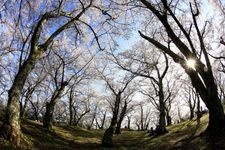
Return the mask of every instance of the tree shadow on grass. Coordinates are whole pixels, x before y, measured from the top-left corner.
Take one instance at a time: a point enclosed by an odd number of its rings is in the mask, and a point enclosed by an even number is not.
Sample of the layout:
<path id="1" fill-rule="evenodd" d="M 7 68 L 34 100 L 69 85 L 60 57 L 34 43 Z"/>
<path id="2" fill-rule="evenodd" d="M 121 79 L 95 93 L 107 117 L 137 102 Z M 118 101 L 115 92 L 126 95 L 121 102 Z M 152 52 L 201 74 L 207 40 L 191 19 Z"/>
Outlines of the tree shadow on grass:
<path id="1" fill-rule="evenodd" d="M 185 149 L 189 150 L 190 148 L 194 150 L 202 149 L 219 150 L 225 149 L 225 133 L 217 136 L 213 136 L 208 134 L 203 131 L 204 132 L 197 134 L 198 130 L 200 130 L 202 126 L 200 120 L 201 119 L 196 119 L 197 124 L 196 125 L 194 129 L 192 131 L 190 135 L 186 138 L 180 140 L 175 143 L 171 149 L 172 150 L 178 149 L 187 150 Z"/>
<path id="2" fill-rule="evenodd" d="M 114 135 L 113 138 L 113 140 L 115 148 L 116 148 L 120 149 L 122 146 L 122 149 L 141 149 L 142 147 L 141 143 L 144 143 L 146 139 L 149 139 L 148 135 L 145 132 L 141 131 L 123 131 L 122 133 L 118 135 Z"/>
<path id="3" fill-rule="evenodd" d="M 102 129 L 102 132 L 98 132 L 101 130 L 87 130 L 82 128 L 71 126 L 66 125 L 64 126 L 58 126 L 56 127 L 60 130 L 61 127 L 62 131 L 70 132 L 74 137 L 78 136 L 82 138 L 98 138 L 103 136 L 104 132 Z"/>
<path id="4" fill-rule="evenodd" d="M 191 140 L 195 136 L 198 131 L 199 133 L 199 128 L 201 128 L 205 125 L 204 124 L 200 124 L 200 122 L 197 122 L 197 124 L 193 124 L 196 122 L 190 121 L 180 124 L 176 125 L 171 128 L 169 128 L 169 133 L 163 135 L 157 136 L 152 136 L 146 139 L 139 141 L 138 146 L 139 144 L 142 148 L 143 149 L 147 149 L 156 150 L 161 149 L 165 150 L 172 149 L 181 149 L 181 145 L 182 145 L 185 143 L 187 143 L 187 139 Z"/>
<path id="5" fill-rule="evenodd" d="M 82 137 L 81 138 L 85 139 L 85 137 L 89 137 L 92 135 L 81 130 L 73 130 L 73 128 L 66 127 L 62 129 L 62 131 L 66 131 L 66 133 L 59 134 L 59 133 L 52 131 L 48 131 L 47 129 L 43 128 L 41 124 L 36 124 L 32 122 L 28 121 L 24 121 L 22 126 L 22 130 L 25 135 L 31 140 L 33 144 L 33 148 L 37 148 L 42 150 L 53 149 L 73 150 L 78 150 L 95 149 L 99 149 L 97 148 L 101 145 L 98 143 L 92 143 L 87 141 L 87 142 L 82 143 L 78 142 L 75 140 L 78 135 Z M 69 138 L 68 139 L 65 135 L 64 137 L 63 134 L 68 134 L 70 133 L 73 135 Z M 77 132 L 76 134 L 74 133 Z"/>

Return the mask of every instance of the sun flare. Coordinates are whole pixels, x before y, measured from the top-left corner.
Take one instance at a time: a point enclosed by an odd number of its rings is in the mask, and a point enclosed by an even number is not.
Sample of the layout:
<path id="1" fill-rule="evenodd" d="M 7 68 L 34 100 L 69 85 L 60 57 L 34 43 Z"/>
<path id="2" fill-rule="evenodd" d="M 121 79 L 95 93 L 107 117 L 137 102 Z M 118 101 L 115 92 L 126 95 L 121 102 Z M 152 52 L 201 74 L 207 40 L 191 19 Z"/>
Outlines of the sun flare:
<path id="1" fill-rule="evenodd" d="M 196 63 L 197 62 L 193 59 L 188 59 L 187 61 L 186 59 L 186 64 L 188 68 L 195 69 Z"/>

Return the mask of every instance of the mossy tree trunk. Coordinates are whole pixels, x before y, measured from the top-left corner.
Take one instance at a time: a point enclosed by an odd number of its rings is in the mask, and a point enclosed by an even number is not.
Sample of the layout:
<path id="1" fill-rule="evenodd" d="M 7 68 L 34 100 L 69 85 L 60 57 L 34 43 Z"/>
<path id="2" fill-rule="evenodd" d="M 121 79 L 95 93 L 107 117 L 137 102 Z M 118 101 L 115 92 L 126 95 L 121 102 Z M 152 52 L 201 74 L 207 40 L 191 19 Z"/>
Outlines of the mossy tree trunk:
<path id="1" fill-rule="evenodd" d="M 19 102 L 22 90 L 26 80 L 29 74 L 32 70 L 34 67 L 36 62 L 40 57 L 43 51 L 40 49 L 36 47 L 34 47 L 31 52 L 28 58 L 24 63 L 20 69 L 15 77 L 14 81 L 12 86 L 8 92 L 8 102 L 3 126 L 2 131 L 4 137 L 15 144 L 15 145 L 20 146 L 21 133 L 20 122 L 20 106 Z"/>
<path id="2" fill-rule="evenodd" d="M 37 46 L 39 35 L 40 37 L 41 27 L 42 29 L 42 24 L 47 18 L 44 14 L 38 23 L 34 31 L 33 35 L 31 39 L 31 44 L 30 53 L 27 59 L 21 66 L 19 69 L 18 73 L 16 75 L 12 85 L 9 91 L 8 92 L 8 100 L 4 121 L 4 123 L 1 130 L 4 137 L 13 143 L 17 146 L 20 146 L 21 135 L 20 120 L 20 106 L 19 102 L 22 91 L 26 80 L 29 74 L 33 69 L 34 68 L 37 61 L 38 60 L 39 60 L 41 56 L 44 51 L 43 49 Z"/>

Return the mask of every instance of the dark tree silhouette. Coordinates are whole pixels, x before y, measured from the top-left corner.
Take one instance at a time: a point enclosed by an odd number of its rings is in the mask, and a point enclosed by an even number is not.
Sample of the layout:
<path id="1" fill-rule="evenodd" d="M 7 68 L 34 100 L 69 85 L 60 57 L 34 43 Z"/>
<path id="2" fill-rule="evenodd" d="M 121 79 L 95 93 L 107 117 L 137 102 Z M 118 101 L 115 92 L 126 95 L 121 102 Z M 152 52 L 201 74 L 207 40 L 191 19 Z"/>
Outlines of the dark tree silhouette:
<path id="1" fill-rule="evenodd" d="M 124 84 L 122 88 L 118 89 L 112 85 L 112 84 L 103 74 L 102 76 L 103 78 L 107 84 L 107 85 L 112 92 L 115 97 L 115 101 L 112 110 L 113 108 L 113 114 L 111 122 L 109 127 L 105 132 L 102 139 L 102 146 L 107 147 L 112 147 L 113 145 L 112 136 L 113 138 L 113 133 L 114 133 L 117 122 L 118 116 L 121 100 L 122 97 L 121 97 L 123 93 L 126 89 L 127 88 L 129 83 L 133 80 L 135 76 L 131 76 L 131 77 L 127 79 L 127 75 L 125 78 Z"/>
<path id="2" fill-rule="evenodd" d="M 200 60 L 200 56 L 197 52 L 197 48 L 192 44 L 198 42 L 192 40 L 190 35 L 191 27 L 188 32 L 185 28 L 176 16 L 176 15 L 172 9 L 176 9 L 176 7 L 172 8 L 172 6 L 165 0 L 161 0 L 161 2 L 156 5 L 146 0 L 140 0 L 144 7 L 152 12 L 165 28 L 165 31 L 170 39 L 176 47 L 184 57 L 182 57 L 174 52 L 174 51 L 167 46 L 164 45 L 155 39 L 142 33 L 143 32 L 139 31 L 141 37 L 151 43 L 159 49 L 163 51 L 173 58 L 173 60 L 181 65 L 189 76 L 191 80 L 192 84 L 201 97 L 203 101 L 206 105 L 209 111 L 209 121 L 208 126 L 206 130 L 208 134 L 209 133 L 215 134 L 220 133 L 225 130 L 225 118 L 224 111 L 222 106 L 221 101 L 218 96 L 218 92 L 217 85 L 214 78 L 211 63 L 207 52 L 207 48 L 204 42 L 205 27 L 202 31 L 199 28 L 197 21 L 197 18 L 199 14 L 199 10 L 197 4 L 195 3 L 195 11 L 193 8 L 192 4 L 190 4 L 191 15 L 192 17 L 193 23 L 192 23 L 195 28 L 197 34 L 198 40 L 200 46 L 199 47 L 203 56 L 205 60 L 206 65 Z M 169 19 L 172 19 L 176 24 L 180 31 L 184 36 L 186 38 L 187 42 L 182 41 L 177 34 L 169 22 Z M 195 69 L 187 68 L 186 60 L 192 59 L 196 61 Z"/>

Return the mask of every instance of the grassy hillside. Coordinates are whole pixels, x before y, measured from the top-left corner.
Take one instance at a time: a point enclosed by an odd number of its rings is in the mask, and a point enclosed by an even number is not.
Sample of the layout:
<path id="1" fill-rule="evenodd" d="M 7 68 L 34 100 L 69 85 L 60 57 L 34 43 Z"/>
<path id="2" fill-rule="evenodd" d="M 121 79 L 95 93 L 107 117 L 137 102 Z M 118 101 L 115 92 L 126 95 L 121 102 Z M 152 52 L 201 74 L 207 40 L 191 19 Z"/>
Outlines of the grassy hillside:
<path id="1" fill-rule="evenodd" d="M 206 128 L 208 120 L 207 121 L 208 116 L 206 115 L 202 117 L 200 123 L 195 120 L 191 121 L 187 121 L 179 124 L 168 127 L 169 133 L 162 136 L 149 136 L 143 131 L 123 131 L 121 135 L 115 135 L 113 138 L 115 145 L 115 149 L 125 150 L 129 149 L 133 150 L 138 149 L 154 149 L 158 150 L 179 149 L 218 149 L 225 148 L 224 139 L 220 140 L 212 138 L 210 140 L 206 137 L 200 134 Z M 104 150 L 105 148 L 100 147 L 101 141 L 104 131 L 102 130 L 88 130 L 76 127 L 62 126 L 54 126 L 54 132 L 50 132 L 41 127 L 41 123 L 29 120 L 22 121 L 22 129 L 24 134 L 22 144 L 23 142 L 23 149 L 32 149 L 49 150 L 54 149 L 73 150 L 77 150 L 100 149 Z M 14 149 L 13 146 L 2 138 L 0 138 L 0 149 Z"/>

